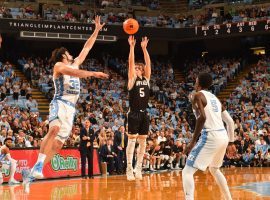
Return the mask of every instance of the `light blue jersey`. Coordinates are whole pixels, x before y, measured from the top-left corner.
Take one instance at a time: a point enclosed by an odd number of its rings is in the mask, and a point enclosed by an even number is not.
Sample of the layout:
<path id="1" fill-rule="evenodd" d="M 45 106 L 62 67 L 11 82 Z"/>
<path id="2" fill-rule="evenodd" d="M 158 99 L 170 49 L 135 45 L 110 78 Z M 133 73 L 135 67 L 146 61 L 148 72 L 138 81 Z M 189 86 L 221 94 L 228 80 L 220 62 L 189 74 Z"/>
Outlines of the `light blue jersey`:
<path id="1" fill-rule="evenodd" d="M 75 105 L 79 97 L 80 91 L 80 79 L 76 77 L 74 77 L 67 75 L 62 75 L 56 78 L 54 76 L 53 80 L 55 89 L 55 92 L 54 99 L 61 99 L 69 102 Z M 78 69 L 78 67 L 74 66 L 67 66 L 74 69 Z"/>

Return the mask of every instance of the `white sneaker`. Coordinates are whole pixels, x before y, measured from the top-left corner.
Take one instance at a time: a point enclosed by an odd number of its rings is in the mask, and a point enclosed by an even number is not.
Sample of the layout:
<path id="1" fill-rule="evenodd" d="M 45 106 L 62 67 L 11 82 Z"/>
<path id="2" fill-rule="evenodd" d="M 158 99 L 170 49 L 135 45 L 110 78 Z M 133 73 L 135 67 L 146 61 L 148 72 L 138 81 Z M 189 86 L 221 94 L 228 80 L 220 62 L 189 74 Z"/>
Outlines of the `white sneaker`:
<path id="1" fill-rule="evenodd" d="M 134 174 L 133 173 L 133 169 L 132 168 L 128 169 L 127 167 L 126 176 L 127 174 L 127 179 L 128 181 L 132 181 L 135 180 Z"/>
<path id="2" fill-rule="evenodd" d="M 30 184 L 34 179 L 35 178 L 30 175 L 30 171 L 28 170 L 22 170 L 23 184 L 24 192 L 28 194 L 30 193 Z"/>
<path id="3" fill-rule="evenodd" d="M 10 180 L 9 180 L 8 184 L 11 185 L 21 184 L 20 183 L 20 182 L 14 179 Z"/>
<path id="4" fill-rule="evenodd" d="M 140 168 L 136 168 L 135 173 L 135 178 L 139 180 L 142 180 L 142 169 Z"/>
<path id="5" fill-rule="evenodd" d="M 44 177 L 43 172 L 42 174 L 43 164 L 42 162 L 39 162 L 36 164 L 35 165 L 33 168 L 33 172 L 32 170 L 31 176 L 35 178 L 36 179 L 43 179 Z"/>

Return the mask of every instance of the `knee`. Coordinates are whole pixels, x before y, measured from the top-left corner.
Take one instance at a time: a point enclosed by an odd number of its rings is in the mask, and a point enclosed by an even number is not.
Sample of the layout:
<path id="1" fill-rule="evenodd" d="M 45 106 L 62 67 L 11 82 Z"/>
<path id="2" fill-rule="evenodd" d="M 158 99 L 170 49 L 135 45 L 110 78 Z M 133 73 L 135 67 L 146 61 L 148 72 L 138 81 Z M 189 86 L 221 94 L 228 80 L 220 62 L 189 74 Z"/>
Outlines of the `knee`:
<path id="1" fill-rule="evenodd" d="M 55 140 L 53 144 L 53 149 L 57 152 L 59 152 L 63 145 L 63 143 L 58 140 Z"/>
<path id="2" fill-rule="evenodd" d="M 188 172 L 187 166 L 186 165 L 182 171 L 182 176 L 185 176 Z"/>
<path id="3" fill-rule="evenodd" d="M 60 127 L 58 126 L 54 126 L 52 127 L 51 127 L 48 133 L 48 135 L 52 137 L 56 137 L 60 129 Z"/>
<path id="4" fill-rule="evenodd" d="M 209 168 L 210 173 L 214 176 L 219 169 L 218 168 L 210 167 Z"/>
<path id="5" fill-rule="evenodd" d="M 142 137 L 138 137 L 137 142 L 138 140 L 139 145 L 141 145 L 143 147 L 147 146 L 146 145 L 146 138 Z"/>

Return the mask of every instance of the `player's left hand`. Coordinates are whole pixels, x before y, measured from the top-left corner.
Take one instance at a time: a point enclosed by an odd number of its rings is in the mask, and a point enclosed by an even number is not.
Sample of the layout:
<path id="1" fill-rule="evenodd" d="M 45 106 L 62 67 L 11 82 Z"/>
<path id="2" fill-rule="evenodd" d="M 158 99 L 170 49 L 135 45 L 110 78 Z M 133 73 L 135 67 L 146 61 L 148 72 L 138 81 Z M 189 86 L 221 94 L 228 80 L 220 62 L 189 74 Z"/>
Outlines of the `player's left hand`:
<path id="1" fill-rule="evenodd" d="M 100 31 L 103 27 L 105 24 L 106 23 L 103 23 L 101 24 L 100 16 L 98 14 L 96 17 L 95 15 L 95 20 L 93 20 L 93 23 L 95 23 L 95 26 L 96 30 Z"/>
<path id="2" fill-rule="evenodd" d="M 95 72 L 95 76 L 96 78 L 107 79 L 109 78 L 109 75 L 102 72 Z"/>
<path id="3" fill-rule="evenodd" d="M 143 37 L 141 42 L 141 46 L 143 49 L 147 48 L 148 43 L 149 39 L 147 37 Z"/>

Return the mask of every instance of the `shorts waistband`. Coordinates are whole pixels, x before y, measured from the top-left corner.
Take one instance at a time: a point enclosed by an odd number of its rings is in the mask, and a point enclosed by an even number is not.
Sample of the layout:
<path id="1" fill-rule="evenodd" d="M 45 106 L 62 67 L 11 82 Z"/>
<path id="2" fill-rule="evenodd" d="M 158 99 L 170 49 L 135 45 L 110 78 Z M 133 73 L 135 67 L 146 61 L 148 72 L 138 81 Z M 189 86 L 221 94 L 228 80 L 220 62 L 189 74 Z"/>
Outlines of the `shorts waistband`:
<path id="1" fill-rule="evenodd" d="M 59 100 L 66 104 L 75 108 L 75 104 L 66 100 L 61 98 L 62 97 L 56 97 L 52 100 Z"/>
<path id="2" fill-rule="evenodd" d="M 219 129 L 215 130 L 207 129 L 202 129 L 202 132 L 206 133 L 211 132 L 219 132 L 226 131 L 226 129 Z"/>

